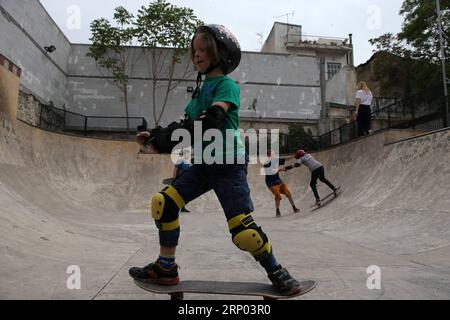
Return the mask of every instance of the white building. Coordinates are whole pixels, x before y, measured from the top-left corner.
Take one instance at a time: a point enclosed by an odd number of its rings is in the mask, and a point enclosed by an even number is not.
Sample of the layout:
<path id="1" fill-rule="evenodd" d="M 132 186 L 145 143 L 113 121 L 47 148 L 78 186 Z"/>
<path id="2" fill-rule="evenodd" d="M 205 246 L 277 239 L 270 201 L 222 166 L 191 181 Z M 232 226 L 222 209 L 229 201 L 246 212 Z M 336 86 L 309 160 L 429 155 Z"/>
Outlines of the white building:
<path id="1" fill-rule="evenodd" d="M 352 34 L 349 34 L 348 38 L 339 38 L 320 36 L 311 36 L 303 33 L 301 25 L 290 24 L 279 22 L 275 22 L 269 35 L 262 46 L 261 52 L 266 53 L 278 53 L 302 56 L 310 56 L 318 58 L 320 62 L 320 75 L 321 81 L 320 85 L 322 93 L 322 104 L 320 132 L 323 132 L 341 125 L 345 121 L 348 116 L 348 107 L 353 105 L 354 101 L 356 82 L 356 73 L 354 65 L 354 56 L 352 38 Z"/>

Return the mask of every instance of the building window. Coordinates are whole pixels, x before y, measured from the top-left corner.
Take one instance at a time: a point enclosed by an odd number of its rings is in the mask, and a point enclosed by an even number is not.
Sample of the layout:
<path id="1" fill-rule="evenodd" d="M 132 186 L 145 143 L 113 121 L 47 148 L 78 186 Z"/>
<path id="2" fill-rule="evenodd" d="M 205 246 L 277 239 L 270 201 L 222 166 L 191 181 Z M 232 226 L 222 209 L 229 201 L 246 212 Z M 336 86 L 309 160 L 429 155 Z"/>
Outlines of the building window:
<path id="1" fill-rule="evenodd" d="M 328 80 L 329 79 L 330 79 L 341 70 L 341 63 L 327 63 Z"/>

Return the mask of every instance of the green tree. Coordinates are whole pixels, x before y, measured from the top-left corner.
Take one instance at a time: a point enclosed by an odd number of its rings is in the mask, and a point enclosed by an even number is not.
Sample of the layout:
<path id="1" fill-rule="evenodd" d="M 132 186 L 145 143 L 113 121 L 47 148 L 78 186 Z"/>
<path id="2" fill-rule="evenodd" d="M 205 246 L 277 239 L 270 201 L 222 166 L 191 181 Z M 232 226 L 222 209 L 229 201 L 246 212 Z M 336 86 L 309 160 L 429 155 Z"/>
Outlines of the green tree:
<path id="1" fill-rule="evenodd" d="M 164 113 L 170 92 L 175 89 L 180 82 L 188 78 L 189 72 L 189 60 L 181 61 L 183 56 L 187 58 L 186 54 L 190 46 L 191 39 L 195 31 L 203 22 L 194 15 L 192 9 L 175 6 L 163 0 L 157 0 L 147 6 L 142 6 L 138 13 L 135 25 L 139 42 L 143 45 L 144 53 L 147 60 L 148 72 L 152 80 L 152 107 L 155 125 L 158 125 Z M 184 66 L 179 79 L 174 79 L 174 74 L 177 66 Z M 162 102 L 158 103 L 157 98 L 159 88 L 163 89 Z"/>
<path id="2" fill-rule="evenodd" d="M 288 152 L 292 152 L 299 149 L 304 149 L 310 151 L 315 151 L 319 149 L 319 145 L 317 139 L 315 139 L 310 129 L 305 130 L 303 126 L 296 124 L 290 124 L 289 127 L 289 133 L 288 138 L 289 144 L 289 148 Z"/>
<path id="3" fill-rule="evenodd" d="M 388 33 L 374 39 L 370 39 L 369 42 L 376 47 L 376 51 L 384 51 L 406 59 L 400 68 L 409 70 L 404 77 L 400 77 L 399 73 L 392 71 L 392 59 L 386 59 L 386 61 L 378 61 L 375 70 L 377 80 L 385 79 L 385 86 L 398 85 L 398 81 L 405 81 L 405 95 L 422 91 L 441 85 L 439 76 L 440 72 L 440 51 L 436 4 L 436 0 L 404 0 L 399 13 L 404 19 L 402 30 L 397 34 Z M 445 34 L 444 41 L 444 45 L 446 56 L 446 62 L 450 62 L 450 54 L 448 33 L 450 29 L 450 0 L 440 0 L 442 15 L 442 27 Z M 450 63 L 447 63 L 448 73 L 450 70 Z"/>
<path id="4" fill-rule="evenodd" d="M 436 6 L 436 2 L 433 0 L 423 1 L 425 0 L 404 0 L 399 13 L 404 19 L 401 32 L 397 34 L 388 33 L 374 39 L 370 39 L 369 42 L 376 47 L 378 51 L 385 51 L 407 58 L 422 60 L 433 63 L 439 63 L 440 59 L 440 54 L 439 37 Z M 450 29 L 450 0 L 440 0 L 442 15 L 442 25 L 446 38 L 445 48 L 447 53 L 449 53 L 448 39 L 448 32 Z M 448 54 L 445 55 L 449 58 Z"/>
<path id="5" fill-rule="evenodd" d="M 105 18 L 96 19 L 91 24 L 92 37 L 90 39 L 92 43 L 86 56 L 92 57 L 96 61 L 99 72 L 104 76 L 107 71 L 106 77 L 111 78 L 109 81 L 121 91 L 124 97 L 125 113 L 127 120 L 127 132 L 129 135 L 129 118 L 128 89 L 129 79 L 132 74 L 139 56 L 131 54 L 135 52 L 126 48 L 126 46 L 132 45 L 136 37 L 136 30 L 133 25 L 135 16 L 122 6 L 120 6 L 115 9 L 114 17 L 115 27 Z"/>

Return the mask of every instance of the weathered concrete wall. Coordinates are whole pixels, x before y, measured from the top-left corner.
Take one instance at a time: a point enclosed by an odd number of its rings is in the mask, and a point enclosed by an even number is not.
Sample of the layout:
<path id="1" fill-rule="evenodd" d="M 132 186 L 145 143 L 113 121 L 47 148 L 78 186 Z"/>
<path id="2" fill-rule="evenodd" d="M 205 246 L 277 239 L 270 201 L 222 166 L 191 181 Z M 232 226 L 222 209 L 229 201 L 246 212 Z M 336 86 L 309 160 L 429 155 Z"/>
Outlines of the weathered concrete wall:
<path id="1" fill-rule="evenodd" d="M 11 0 L 3 0 L 0 6 L 0 52 L 22 68 L 21 86 L 43 102 L 53 102 L 56 107 L 66 106 L 66 110 L 90 116 L 125 116 L 124 98 L 120 90 L 108 81 L 106 72 L 100 72 L 94 60 L 85 56 L 90 46 L 71 44 L 49 16 L 39 1 L 28 0 L 19 2 Z M 231 76 L 241 84 L 241 117 L 249 119 L 254 118 L 277 122 L 297 120 L 317 120 L 320 116 L 322 98 L 319 61 L 316 57 L 244 52 L 240 66 Z M 167 75 L 160 75 L 162 88 L 153 92 L 152 77 L 148 70 L 147 60 L 139 47 L 128 48 L 136 59 L 136 65 L 128 87 L 129 116 L 145 117 L 152 126 L 154 122 L 152 99 L 156 99 L 156 115 L 159 116 L 163 103 Z M 182 117 L 184 108 L 191 98 L 188 87 L 195 87 L 196 74 L 187 55 L 177 67 L 174 78 L 182 80 L 170 94 L 161 121 L 163 125 Z M 49 55 L 42 47 L 53 45 L 58 49 Z M 106 127 L 114 127 L 114 123 L 105 120 L 102 124 Z M 162 67 L 167 70 L 167 65 Z"/>
<path id="2" fill-rule="evenodd" d="M 347 58 L 345 54 L 339 53 L 334 53 L 334 54 L 330 52 L 325 57 L 324 55 L 326 66 L 325 64 L 326 78 L 328 80 L 330 80 L 336 76 L 334 74 L 334 76 L 330 78 L 328 72 L 328 64 L 331 63 L 340 63 L 342 69 L 347 68 L 354 69 L 354 67 L 347 64 Z"/>
<path id="3" fill-rule="evenodd" d="M 1 0 L 0 5 L 0 52 L 22 69 L 21 85 L 31 91 L 37 96 L 47 101 L 51 100 L 57 105 L 65 104 L 65 96 L 67 69 L 67 63 L 71 50 L 71 45 L 38 1 L 32 0 L 15 1 L 11 0 Z M 53 45 L 58 49 L 54 52 L 48 55 L 43 47 Z"/>
<path id="4" fill-rule="evenodd" d="M 318 119 L 321 106 L 321 98 L 319 66 L 316 58 L 275 54 L 265 54 L 244 52 L 240 66 L 230 76 L 240 83 L 241 91 L 241 117 L 265 118 L 275 120 L 298 119 Z M 69 59 L 68 99 L 67 109 L 74 112 L 96 116 L 108 114 L 114 116 L 124 116 L 125 112 L 122 94 L 117 87 L 110 83 L 106 77 L 107 71 L 99 72 L 94 60 L 85 56 L 90 46 L 84 45 L 73 45 L 73 53 Z M 140 48 L 130 48 L 131 52 L 130 56 L 136 57 L 137 61 L 128 88 L 130 116 L 145 117 L 151 125 L 153 121 L 153 108 L 152 104 L 153 90 L 152 78 L 147 61 Z M 187 79 L 179 83 L 170 95 L 161 122 L 165 124 L 182 117 L 184 108 L 191 98 L 191 94 L 187 92 L 187 87 L 195 87 L 196 74 L 193 70 L 187 55 L 176 68 L 174 79 Z M 156 91 L 157 115 L 160 111 L 167 81 L 161 80 L 163 88 Z M 165 75 L 160 76 L 164 79 Z"/>
<path id="5" fill-rule="evenodd" d="M 39 101 L 35 99 L 31 94 L 25 94 L 22 90 L 19 94 L 18 99 L 17 118 L 30 124 L 34 126 L 39 126 L 40 110 L 40 105 Z"/>
<path id="6" fill-rule="evenodd" d="M 275 23 L 261 50 L 263 52 L 284 53 L 288 53 L 285 44 L 288 39 L 288 33 L 290 41 L 296 36 L 302 33 L 301 32 L 302 27 L 297 25 L 289 25 L 289 26 L 285 23 L 275 22 Z"/>
<path id="7" fill-rule="evenodd" d="M 354 103 L 356 92 L 356 72 L 354 67 L 350 66 L 344 66 L 338 74 L 334 75 L 331 79 L 327 81 L 326 86 L 326 102 L 339 104 L 349 106 L 353 105 Z"/>

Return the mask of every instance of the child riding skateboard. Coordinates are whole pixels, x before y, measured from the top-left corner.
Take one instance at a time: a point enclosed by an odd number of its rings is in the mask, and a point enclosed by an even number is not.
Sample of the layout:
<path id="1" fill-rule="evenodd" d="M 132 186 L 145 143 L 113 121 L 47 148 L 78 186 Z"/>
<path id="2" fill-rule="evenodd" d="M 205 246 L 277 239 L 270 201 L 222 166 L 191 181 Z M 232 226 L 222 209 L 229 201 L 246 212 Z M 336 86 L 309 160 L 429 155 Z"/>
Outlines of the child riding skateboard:
<path id="1" fill-rule="evenodd" d="M 294 155 L 295 159 L 297 159 L 296 164 L 295 162 L 295 167 L 298 167 L 303 164 L 310 169 L 311 173 L 311 177 L 310 186 L 312 190 L 315 197 L 316 201 L 315 205 L 320 206 L 321 202 L 320 197 L 317 190 L 317 179 L 324 183 L 333 191 L 336 197 L 337 188 L 329 181 L 325 177 L 325 173 L 324 166 L 311 155 L 312 154 L 307 153 L 303 150 L 298 150 Z"/>
<path id="2" fill-rule="evenodd" d="M 175 180 L 172 185 L 153 195 L 152 200 L 152 216 L 159 230 L 160 255 L 156 261 L 142 268 L 134 267 L 128 271 L 133 278 L 163 285 L 175 285 L 179 283 L 178 267 L 174 259 L 180 233 L 179 209 L 206 192 L 214 190 L 225 213 L 233 243 L 241 250 L 249 252 L 261 265 L 266 271 L 274 287 L 282 294 L 288 296 L 298 294 L 301 290 L 298 282 L 277 261 L 268 238 L 252 217 L 254 209 L 247 180 L 247 158 L 244 145 L 240 139 L 239 125 L 240 87 L 227 75 L 238 67 L 241 57 L 240 45 L 232 33 L 222 25 L 206 25 L 198 28 L 191 42 L 191 59 L 198 72 L 197 87 L 190 102 L 185 109 L 186 119 L 179 124 L 173 123 L 166 128 L 159 127 L 151 131 L 138 134 L 135 140 L 142 145 L 147 145 L 156 152 L 170 153 L 176 142 L 171 141 L 171 134 L 175 129 L 182 128 L 188 131 L 194 139 L 194 148 L 197 141 L 194 132 L 201 123 L 203 130 L 216 129 L 225 137 L 231 130 L 232 144 L 225 138 L 223 152 L 218 154 L 224 159 L 210 164 L 203 158 L 203 153 L 198 160 L 198 150 L 194 150 L 194 164 Z M 202 141 L 200 145 L 204 151 L 206 142 Z M 201 87 L 202 75 L 207 77 Z"/>

